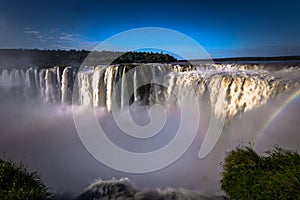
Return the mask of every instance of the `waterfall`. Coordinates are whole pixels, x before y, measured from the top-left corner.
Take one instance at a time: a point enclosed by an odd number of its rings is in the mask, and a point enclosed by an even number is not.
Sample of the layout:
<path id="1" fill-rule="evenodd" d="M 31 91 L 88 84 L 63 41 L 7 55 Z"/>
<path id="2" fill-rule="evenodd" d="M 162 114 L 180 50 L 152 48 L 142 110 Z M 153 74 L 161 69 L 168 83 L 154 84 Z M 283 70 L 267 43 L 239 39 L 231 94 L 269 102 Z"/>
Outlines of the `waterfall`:
<path id="1" fill-rule="evenodd" d="M 24 70 L 16 70 L 12 73 L 15 73 L 15 81 L 14 85 L 18 88 L 21 88 L 22 86 L 25 82 L 25 75 Z"/>
<path id="2" fill-rule="evenodd" d="M 60 98 L 56 96 L 57 90 L 56 91 L 57 87 L 56 72 L 56 70 L 54 69 L 46 69 L 45 80 L 45 99 L 47 103 L 55 103 L 58 101 L 56 100 Z"/>
<path id="3" fill-rule="evenodd" d="M 71 67 L 66 67 L 63 71 L 61 81 L 61 103 L 71 103 L 72 101 L 72 88 L 74 83 L 73 76 L 73 71 Z"/>
<path id="4" fill-rule="evenodd" d="M 112 107 L 112 100 L 113 84 L 113 79 L 114 81 L 113 77 L 115 76 L 113 76 L 114 70 L 113 72 L 114 67 L 112 66 L 110 66 L 106 69 L 105 74 L 106 91 L 106 107 L 107 111 L 111 111 Z"/>
<path id="5" fill-rule="evenodd" d="M 23 70 L 18 70 L 18 71 L 16 75 L 17 78 L 17 74 L 21 74 L 19 75 L 25 78 L 22 78 L 22 82 L 26 81 L 25 82 L 24 95 L 27 99 L 30 99 L 34 96 L 38 95 L 39 91 L 39 78 L 38 69 L 36 68 L 31 67 L 24 72 Z M 19 84 L 21 85 L 17 87 L 21 87 L 22 85 L 23 84 Z"/>
<path id="6" fill-rule="evenodd" d="M 96 67 L 93 74 L 92 84 L 93 86 L 92 85 L 93 91 L 93 105 L 96 106 L 100 106 L 100 102 L 99 95 L 101 91 L 100 90 L 100 84 L 99 86 L 100 82 L 101 72 L 102 71 L 100 67 Z"/>
<path id="7" fill-rule="evenodd" d="M 157 103 L 162 103 L 169 108 L 173 106 L 180 106 L 179 99 L 184 99 L 187 103 L 193 101 L 192 94 L 195 93 L 200 97 L 198 101 L 207 100 L 210 106 L 213 110 L 214 115 L 220 118 L 231 118 L 241 113 L 246 112 L 266 103 L 280 93 L 299 87 L 299 81 L 288 81 L 282 74 L 291 72 L 291 68 L 280 70 L 277 74 L 270 71 L 264 70 L 262 66 L 256 65 L 220 64 L 206 65 L 202 65 L 194 67 L 188 66 L 157 64 L 148 65 L 135 65 L 85 67 L 78 71 L 72 67 L 56 67 L 44 69 L 40 69 L 36 67 L 25 70 L 21 69 L 3 69 L 0 75 L 0 88 L 10 89 L 14 93 L 26 99 L 37 98 L 42 100 L 47 103 L 65 103 L 69 104 L 73 103 L 89 107 L 104 107 L 109 113 L 115 105 L 117 109 L 123 109 L 133 102 L 140 101 L 142 105 L 151 105 Z M 139 81 L 148 81 L 149 84 L 138 88 Z M 295 73 L 299 71 L 298 68 L 293 67 Z M 131 96 L 130 91 L 133 91 L 133 99 Z"/>
<path id="8" fill-rule="evenodd" d="M 45 91 L 46 85 L 45 79 L 46 71 L 45 69 L 41 69 L 39 72 L 39 88 L 40 94 L 39 94 L 41 99 L 45 100 L 46 99 L 46 95 Z"/>
<path id="9" fill-rule="evenodd" d="M 138 101 L 137 90 L 137 72 L 136 68 L 134 68 L 133 83 L 133 88 L 134 96 L 134 100 L 135 102 Z"/>
<path id="10" fill-rule="evenodd" d="M 79 100 L 80 104 L 86 107 L 89 107 L 93 105 L 92 87 L 92 83 L 91 82 L 92 79 L 91 74 L 92 76 L 90 69 L 88 69 L 88 71 L 83 72 L 79 72 L 77 78 L 78 82 L 79 94 Z"/>
<path id="11" fill-rule="evenodd" d="M 26 69 L 25 76 L 25 81 L 24 96 L 28 99 L 30 99 L 34 94 L 34 84 L 35 80 L 34 80 L 32 68 L 31 68 L 27 70 Z M 16 74 L 18 73 L 15 73 L 15 77 L 16 79 Z"/>
<path id="12" fill-rule="evenodd" d="M 7 85 L 9 81 L 9 74 L 7 69 L 6 69 L 2 71 L 1 78 L 1 83 L 2 87 L 7 87 Z"/>
<path id="13" fill-rule="evenodd" d="M 157 85 L 155 84 L 153 84 L 151 93 L 154 94 L 154 100 L 152 100 L 153 104 L 157 103 L 159 102 L 158 98 L 158 94 Z M 157 80 L 155 71 L 155 67 L 151 67 L 152 80 L 156 83 Z"/>
<path id="14" fill-rule="evenodd" d="M 9 75 L 9 78 L 8 85 L 10 88 L 14 88 L 14 87 L 16 83 L 17 82 L 15 78 L 15 74 L 16 70 L 15 69 L 11 71 Z"/>
<path id="15" fill-rule="evenodd" d="M 62 98 L 61 89 L 62 69 L 59 67 L 55 67 L 55 73 L 56 79 L 55 77 L 56 83 L 55 89 L 56 95 L 55 95 L 56 97 L 56 102 L 61 102 L 61 96 Z"/>
<path id="16" fill-rule="evenodd" d="M 39 81 L 40 76 L 39 78 L 39 72 L 37 68 L 35 68 L 34 71 L 34 78 L 36 89 L 37 94 L 38 93 L 37 89 L 38 90 L 39 87 L 40 89 L 40 84 L 39 86 L 40 80 Z"/>
<path id="17" fill-rule="evenodd" d="M 126 66 L 124 66 L 122 73 L 121 88 L 121 109 L 124 109 L 127 105 L 129 102 L 128 96 L 127 85 L 126 69 Z"/>

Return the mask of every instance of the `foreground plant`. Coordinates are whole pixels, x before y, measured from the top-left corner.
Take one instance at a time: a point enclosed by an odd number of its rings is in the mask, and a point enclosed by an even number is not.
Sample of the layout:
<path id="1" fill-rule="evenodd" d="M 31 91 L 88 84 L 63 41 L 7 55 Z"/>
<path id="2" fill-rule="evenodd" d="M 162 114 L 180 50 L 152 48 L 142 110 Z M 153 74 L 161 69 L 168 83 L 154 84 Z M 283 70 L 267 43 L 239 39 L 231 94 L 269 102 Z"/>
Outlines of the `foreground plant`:
<path id="1" fill-rule="evenodd" d="M 267 152 L 267 156 L 260 156 L 255 151 L 248 147 L 242 148 L 239 147 L 228 154 L 224 162 L 221 183 L 221 187 L 231 199 L 239 200 L 254 199 L 279 199 L 283 200 L 294 199 L 300 199 L 300 155 L 296 152 L 288 151 L 277 147 L 274 151 Z"/>
<path id="2" fill-rule="evenodd" d="M 50 199 L 52 196 L 52 194 L 48 192 L 48 190 L 41 180 L 39 176 L 36 172 L 28 172 L 23 165 L 17 165 L 11 161 L 5 160 L 0 160 L 0 200 L 37 200 Z"/>

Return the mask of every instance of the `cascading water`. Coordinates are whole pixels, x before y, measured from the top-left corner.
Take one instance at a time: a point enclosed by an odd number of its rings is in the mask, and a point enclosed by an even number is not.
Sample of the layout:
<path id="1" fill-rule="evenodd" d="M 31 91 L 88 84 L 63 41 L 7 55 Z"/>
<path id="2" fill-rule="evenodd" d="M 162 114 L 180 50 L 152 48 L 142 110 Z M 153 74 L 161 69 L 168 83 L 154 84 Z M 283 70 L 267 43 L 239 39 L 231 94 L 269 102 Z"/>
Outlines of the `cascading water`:
<path id="1" fill-rule="evenodd" d="M 73 77 L 74 77 L 73 73 L 74 73 L 71 67 L 68 67 L 63 70 L 61 82 L 61 103 L 71 103 L 72 101 L 72 90 L 74 82 Z"/>
<path id="2" fill-rule="evenodd" d="M 134 96 L 134 101 L 138 101 L 137 88 L 137 73 L 136 69 L 134 69 L 133 82 Z"/>
<path id="3" fill-rule="evenodd" d="M 109 111 L 111 111 L 112 107 L 112 97 L 113 99 L 112 94 L 113 90 L 114 76 L 114 68 L 113 66 L 109 66 L 107 70 L 105 71 L 105 75 L 106 91 L 106 109 Z"/>
<path id="4" fill-rule="evenodd" d="M 45 80 L 44 76 L 45 78 L 45 72 L 47 72 L 43 69 L 41 69 L 39 73 L 39 89 L 40 95 L 39 95 L 41 99 L 45 99 L 45 88 L 46 82 L 45 84 Z"/>
<path id="5" fill-rule="evenodd" d="M 19 93 L 21 89 L 26 99 L 37 97 L 48 103 L 65 103 L 69 104 L 72 102 L 85 106 L 104 107 L 107 111 L 111 111 L 114 105 L 112 101 L 116 101 L 116 106 L 122 109 L 126 108 L 126 104 L 139 101 L 150 104 L 165 102 L 166 106 L 169 107 L 178 103 L 174 93 L 178 94 L 182 98 L 188 99 L 190 91 L 183 89 L 188 86 L 192 86 L 201 99 L 208 98 L 211 107 L 216 116 L 222 118 L 229 118 L 235 116 L 240 113 L 246 112 L 260 105 L 264 104 L 273 97 L 282 92 L 296 88 L 299 86 L 298 81 L 290 81 L 264 70 L 262 66 L 256 65 L 244 65 L 230 64 L 222 65 L 218 64 L 197 66 L 197 67 L 174 65 L 155 64 L 151 65 L 151 70 L 143 70 L 143 63 L 139 68 L 132 66 L 108 66 L 86 67 L 79 71 L 71 67 L 55 67 L 46 69 L 30 68 L 25 71 L 22 69 L 3 70 L 0 79 L 1 87 L 14 90 Z M 146 87 L 142 89 L 138 88 L 138 82 L 143 79 L 150 79 L 154 82 L 159 83 L 165 87 L 151 83 Z M 130 78 L 125 77 L 126 73 L 131 74 Z M 130 88 L 133 88 L 133 93 L 129 95 Z"/>
<path id="6" fill-rule="evenodd" d="M 56 75 L 56 70 L 50 69 L 46 69 L 45 80 L 45 101 L 48 103 L 55 103 L 57 102 L 56 99 L 61 97 L 56 96 L 56 91 L 55 91 L 57 84 L 57 80 L 55 79 Z"/>
<path id="7" fill-rule="evenodd" d="M 121 109 L 124 109 L 126 105 L 127 89 L 127 80 L 125 76 L 126 70 L 126 65 L 123 69 L 122 74 L 121 90 Z"/>

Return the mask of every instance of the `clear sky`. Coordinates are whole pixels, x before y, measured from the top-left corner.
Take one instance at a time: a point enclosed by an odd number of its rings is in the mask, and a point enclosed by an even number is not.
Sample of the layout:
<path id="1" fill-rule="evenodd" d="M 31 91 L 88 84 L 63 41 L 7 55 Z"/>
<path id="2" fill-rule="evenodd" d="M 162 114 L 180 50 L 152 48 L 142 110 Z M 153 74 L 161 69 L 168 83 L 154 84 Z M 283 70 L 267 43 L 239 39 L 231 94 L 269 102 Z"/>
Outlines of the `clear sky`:
<path id="1" fill-rule="evenodd" d="M 277 1 L 273 0 L 248 1 L 238 0 L 232 1 L 228 0 L 223 1 L 209 0 L 205 1 L 197 0 L 166 1 L 160 0 L 125 0 L 121 1 L 111 0 L 89 0 L 83 1 L 73 0 L 69 1 L 65 0 L 23 0 L 0 0 L 0 48 L 28 48 L 51 49 L 91 49 L 100 42 L 115 34 L 129 29 L 143 27 L 161 27 L 173 29 L 189 36 L 203 46 L 212 57 L 259 56 L 294 55 L 300 55 L 300 0 Z"/>

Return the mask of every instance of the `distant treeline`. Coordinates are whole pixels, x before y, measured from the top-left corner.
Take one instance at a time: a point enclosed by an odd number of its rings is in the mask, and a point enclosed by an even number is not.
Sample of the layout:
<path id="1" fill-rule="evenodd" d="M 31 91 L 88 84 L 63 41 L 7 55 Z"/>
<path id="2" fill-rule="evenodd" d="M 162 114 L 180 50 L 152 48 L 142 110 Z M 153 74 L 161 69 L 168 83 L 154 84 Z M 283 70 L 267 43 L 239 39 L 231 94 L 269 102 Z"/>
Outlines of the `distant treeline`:
<path id="1" fill-rule="evenodd" d="M 109 64 L 112 62 L 113 64 L 120 63 L 166 63 L 175 62 L 178 60 L 170 55 L 161 53 L 143 52 L 124 52 L 102 51 L 100 52 L 96 51 L 90 52 L 92 51 L 80 50 L 82 51 L 74 50 L 50 50 L 28 49 L 0 49 L 0 68 L 13 67 L 17 67 L 19 68 L 33 66 L 44 67 L 48 67 L 57 65 L 62 66 L 72 66 L 79 67 L 88 55 L 89 65 Z"/>
<path id="2" fill-rule="evenodd" d="M 217 61 L 221 61 L 219 62 L 228 61 L 279 61 L 296 60 L 300 60 L 300 56 L 274 56 L 272 57 L 240 57 L 224 58 L 216 58 L 212 60 Z"/>
<path id="3" fill-rule="evenodd" d="M 107 64 L 114 63 L 112 64 L 123 63 L 174 63 L 183 64 L 188 61 L 179 60 L 179 61 L 174 57 L 168 54 L 161 53 L 145 52 L 132 52 L 96 51 L 92 51 L 80 50 L 82 51 L 74 50 L 50 50 L 28 49 L 0 49 L 0 69 L 7 68 L 27 68 L 31 66 L 43 67 L 62 66 L 68 66 L 79 67 L 85 60 L 86 64 L 95 66 L 101 64 Z M 216 62 L 236 62 L 243 61 L 247 62 L 256 61 L 279 61 L 300 60 L 300 56 L 279 56 L 277 57 L 244 57 L 222 58 L 214 58 L 213 61 Z M 203 61 L 200 59 L 198 60 L 192 60 L 195 61 Z M 88 57 L 88 63 L 85 59 Z"/>
<path id="4" fill-rule="evenodd" d="M 292 61 L 292 60 L 296 61 L 300 61 L 300 56 L 274 56 L 272 57 L 237 57 L 219 58 L 213 58 L 211 59 L 215 62 L 241 62 L 250 62 L 259 61 L 257 62 L 263 61 L 267 61 L 265 62 L 272 61 Z M 210 61 L 212 60 L 204 59 L 193 59 L 189 60 L 180 60 L 176 62 L 181 63 L 196 62 L 194 63 L 205 61 Z"/>

